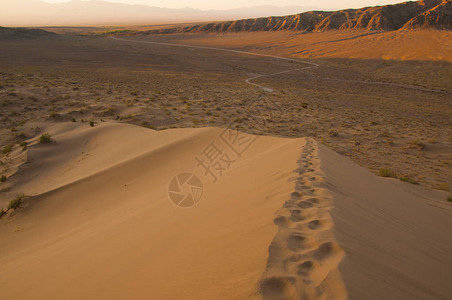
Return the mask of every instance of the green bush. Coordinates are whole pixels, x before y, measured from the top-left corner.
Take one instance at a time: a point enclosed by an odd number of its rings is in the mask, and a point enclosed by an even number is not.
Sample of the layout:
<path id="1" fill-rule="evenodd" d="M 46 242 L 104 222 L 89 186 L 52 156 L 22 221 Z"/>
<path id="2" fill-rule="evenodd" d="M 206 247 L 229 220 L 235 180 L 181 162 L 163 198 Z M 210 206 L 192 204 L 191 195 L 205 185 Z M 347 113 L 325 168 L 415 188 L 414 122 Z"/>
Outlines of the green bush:
<path id="1" fill-rule="evenodd" d="M 89 122 L 89 123 L 91 127 L 94 127 L 95 125 L 96 124 L 92 121 Z"/>
<path id="2" fill-rule="evenodd" d="M 448 196 L 447 199 L 448 202 L 452 202 L 452 194 Z"/>
<path id="3" fill-rule="evenodd" d="M 50 143 L 52 142 L 51 135 L 49 133 L 45 133 L 41 135 L 40 140 L 39 138 L 40 143 Z"/>
<path id="4" fill-rule="evenodd" d="M 387 168 L 383 168 L 379 170 L 379 175 L 383 177 L 386 177 L 397 178 L 397 174 L 392 170 Z"/>
<path id="5" fill-rule="evenodd" d="M 0 178 L 0 182 L 5 182 L 7 179 L 8 178 L 4 175 L 3 174 Z"/>

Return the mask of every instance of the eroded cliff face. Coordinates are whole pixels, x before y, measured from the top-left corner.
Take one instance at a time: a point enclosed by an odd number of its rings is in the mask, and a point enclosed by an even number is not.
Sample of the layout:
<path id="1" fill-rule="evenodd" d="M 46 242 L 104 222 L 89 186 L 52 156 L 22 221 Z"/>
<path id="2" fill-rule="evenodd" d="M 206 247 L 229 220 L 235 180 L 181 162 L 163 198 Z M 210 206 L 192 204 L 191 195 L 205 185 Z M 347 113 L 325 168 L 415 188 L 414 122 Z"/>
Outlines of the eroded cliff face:
<path id="1" fill-rule="evenodd" d="M 379 30 L 386 31 L 404 29 L 418 29 L 416 28 L 452 30 L 452 0 L 424 0 L 426 1 L 407 2 L 393 5 L 370 7 L 359 9 L 351 9 L 332 12 L 316 11 L 281 17 L 271 17 L 212 23 L 183 27 L 147 31 L 148 34 L 189 33 L 203 32 L 212 33 L 219 33 L 259 31 L 272 31 L 287 30 L 313 32 L 321 32 L 329 30 L 362 29 L 367 30 Z"/>

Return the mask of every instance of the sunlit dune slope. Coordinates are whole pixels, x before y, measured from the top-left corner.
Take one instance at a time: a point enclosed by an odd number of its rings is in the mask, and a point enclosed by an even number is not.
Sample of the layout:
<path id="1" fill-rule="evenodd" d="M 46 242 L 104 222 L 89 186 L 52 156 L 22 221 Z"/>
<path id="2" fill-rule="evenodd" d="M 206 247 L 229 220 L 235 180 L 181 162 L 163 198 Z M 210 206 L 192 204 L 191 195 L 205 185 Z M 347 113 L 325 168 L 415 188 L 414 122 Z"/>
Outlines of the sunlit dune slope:
<path id="1" fill-rule="evenodd" d="M 219 145 L 224 129 L 212 128 L 155 131 L 131 125 L 105 122 L 92 128 L 82 123 L 65 123 L 47 127 L 55 142 L 50 144 L 31 144 L 27 161 L 15 176 L 14 191 L 27 193 L 19 209 L 9 211 L 0 220 L 0 283 L 4 299 L 144 299 L 300 299 L 344 298 L 357 299 L 407 298 L 414 299 L 447 299 L 452 292 L 446 275 L 452 266 L 450 255 L 452 240 L 446 230 L 451 224 L 451 207 L 443 200 L 444 194 L 417 189 L 406 183 L 376 177 L 310 138 L 288 139 L 242 135 L 255 142 L 230 164 L 230 168 L 215 180 L 199 167 L 196 159 L 212 142 Z M 176 175 L 189 172 L 199 177 L 203 186 L 203 195 L 196 205 L 183 209 L 170 201 L 168 194 L 169 183 Z"/>

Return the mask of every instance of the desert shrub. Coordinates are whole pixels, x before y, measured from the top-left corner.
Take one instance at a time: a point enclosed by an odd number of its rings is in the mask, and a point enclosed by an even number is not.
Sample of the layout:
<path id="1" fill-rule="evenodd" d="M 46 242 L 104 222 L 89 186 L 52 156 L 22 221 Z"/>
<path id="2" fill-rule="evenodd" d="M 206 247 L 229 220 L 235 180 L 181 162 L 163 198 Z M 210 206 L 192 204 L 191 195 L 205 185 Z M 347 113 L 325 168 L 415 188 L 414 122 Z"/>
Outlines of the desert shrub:
<path id="1" fill-rule="evenodd" d="M 16 136 L 21 139 L 26 139 L 27 137 L 25 133 L 22 132 Z"/>
<path id="2" fill-rule="evenodd" d="M 95 125 L 96 124 L 92 121 L 89 122 L 90 127 L 94 127 Z"/>
<path id="3" fill-rule="evenodd" d="M 40 140 L 39 138 L 40 143 L 50 143 L 52 142 L 51 135 L 49 133 L 45 133 L 41 135 Z"/>
<path id="4" fill-rule="evenodd" d="M 426 143 L 424 143 L 419 140 L 413 140 L 408 143 L 416 147 L 417 147 L 422 150 L 423 149 L 424 149 L 426 145 L 424 144 Z"/>
<path id="5" fill-rule="evenodd" d="M 4 146 L 2 150 L 2 153 L 6 155 L 10 153 L 13 150 L 11 149 L 15 146 L 13 144 L 9 144 L 9 145 Z"/>
<path id="6" fill-rule="evenodd" d="M 71 121 L 73 122 L 77 122 L 75 118 L 72 118 Z"/>
<path id="7" fill-rule="evenodd" d="M 49 115 L 49 118 L 53 119 L 57 119 L 61 118 L 61 115 L 55 112 L 51 112 Z"/>
<path id="8" fill-rule="evenodd" d="M 16 209 L 21 206 L 20 205 L 22 200 L 25 196 L 22 192 L 21 194 L 18 194 L 15 199 L 11 200 L 8 206 L 8 209 Z"/>
<path id="9" fill-rule="evenodd" d="M 334 130 L 331 130 L 328 132 L 329 136 L 334 137 L 338 137 L 339 135 L 338 131 Z"/>
<path id="10" fill-rule="evenodd" d="M 388 168 L 383 168 L 379 170 L 379 175 L 383 177 L 386 177 L 397 178 L 397 174 L 392 170 Z"/>
<path id="11" fill-rule="evenodd" d="M 23 152 L 24 151 L 28 149 L 27 142 L 24 141 L 19 144 L 22 148 Z"/>
<path id="12" fill-rule="evenodd" d="M 0 178 L 0 182 L 5 182 L 7 179 L 8 178 L 4 175 L 3 174 Z"/>
<path id="13" fill-rule="evenodd" d="M 446 183 L 441 183 L 437 185 L 437 189 L 442 190 L 448 192 L 446 191 L 450 191 L 450 188 L 448 184 Z"/>
<path id="14" fill-rule="evenodd" d="M 452 194 L 448 196 L 447 199 L 448 202 L 452 202 Z"/>
<path id="15" fill-rule="evenodd" d="M 101 116 L 111 116 L 115 115 L 117 111 L 117 107 L 113 105 L 111 105 L 101 112 Z"/>
<path id="16" fill-rule="evenodd" d="M 420 184 L 414 179 L 410 177 L 406 176 L 403 176 L 399 178 L 401 181 L 406 182 L 413 184 L 419 185 L 417 184 Z"/>
<path id="17" fill-rule="evenodd" d="M 1 209 L 0 212 L 0 219 L 5 213 L 6 215 L 6 211 L 3 210 L 5 209 Z"/>

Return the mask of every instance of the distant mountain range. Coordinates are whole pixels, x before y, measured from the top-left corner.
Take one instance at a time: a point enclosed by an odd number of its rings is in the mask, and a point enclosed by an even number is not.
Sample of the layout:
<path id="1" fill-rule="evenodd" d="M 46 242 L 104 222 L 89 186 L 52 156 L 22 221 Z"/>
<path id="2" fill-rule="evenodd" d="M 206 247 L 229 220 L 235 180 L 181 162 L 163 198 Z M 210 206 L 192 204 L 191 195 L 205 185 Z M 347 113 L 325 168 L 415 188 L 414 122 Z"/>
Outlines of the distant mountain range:
<path id="1" fill-rule="evenodd" d="M 281 17 L 269 17 L 246 19 L 234 21 L 212 23 L 181 27 L 176 27 L 164 29 L 152 30 L 145 32 L 149 34 L 189 33 L 202 32 L 220 33 L 254 31 L 270 31 L 289 30 L 311 32 L 320 32 L 330 30 L 361 29 L 362 30 L 379 30 L 386 31 L 404 29 L 418 29 L 416 28 L 452 30 L 452 0 L 423 0 L 425 1 L 408 2 L 392 5 L 369 7 L 358 9 L 350 9 L 331 12 L 319 11 L 314 11 Z"/>
<path id="2" fill-rule="evenodd" d="M 197 22 L 232 20 L 243 18 L 252 18 L 273 15 L 281 16 L 315 9 L 319 7 L 289 6 L 285 7 L 267 6 L 246 7 L 228 10 L 202 10 L 189 8 L 175 9 L 162 8 L 143 5 L 133 5 L 103 1 L 89 1 L 73 0 L 67 3 L 50 4 L 40 0 L 1 0 L 0 11 L 0 26 L 66 26 L 133 25 L 140 25 Z"/>

